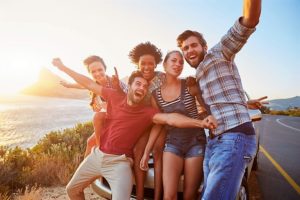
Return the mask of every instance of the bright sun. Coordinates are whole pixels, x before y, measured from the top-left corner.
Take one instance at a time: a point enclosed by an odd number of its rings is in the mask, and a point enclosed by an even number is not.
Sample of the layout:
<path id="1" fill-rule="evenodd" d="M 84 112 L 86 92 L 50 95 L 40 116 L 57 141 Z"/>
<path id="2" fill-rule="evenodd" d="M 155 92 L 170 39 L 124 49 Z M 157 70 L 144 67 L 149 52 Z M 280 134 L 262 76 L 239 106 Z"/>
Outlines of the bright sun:
<path id="1" fill-rule="evenodd" d="M 14 55 L 14 58 L 5 58 L 5 62 L 1 62 L 0 73 L 0 93 L 1 95 L 8 94 L 15 94 L 24 88 L 35 82 L 38 78 L 39 69 L 38 67 L 38 63 L 34 63 L 32 59 L 23 54 L 22 56 L 20 55 Z"/>

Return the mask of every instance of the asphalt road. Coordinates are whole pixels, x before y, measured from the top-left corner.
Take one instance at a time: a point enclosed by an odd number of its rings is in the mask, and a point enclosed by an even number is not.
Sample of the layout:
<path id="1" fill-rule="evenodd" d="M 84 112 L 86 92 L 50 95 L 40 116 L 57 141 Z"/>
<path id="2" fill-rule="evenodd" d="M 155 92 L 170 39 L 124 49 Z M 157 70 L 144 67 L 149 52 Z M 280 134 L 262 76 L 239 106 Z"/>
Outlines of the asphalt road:
<path id="1" fill-rule="evenodd" d="M 258 157 L 258 170 L 256 173 L 258 183 L 262 199 L 269 200 L 269 199 L 276 200 L 300 200 L 300 117 L 274 116 L 268 115 L 264 115 L 262 120 L 256 123 L 256 126 L 260 135 L 260 149 Z"/>

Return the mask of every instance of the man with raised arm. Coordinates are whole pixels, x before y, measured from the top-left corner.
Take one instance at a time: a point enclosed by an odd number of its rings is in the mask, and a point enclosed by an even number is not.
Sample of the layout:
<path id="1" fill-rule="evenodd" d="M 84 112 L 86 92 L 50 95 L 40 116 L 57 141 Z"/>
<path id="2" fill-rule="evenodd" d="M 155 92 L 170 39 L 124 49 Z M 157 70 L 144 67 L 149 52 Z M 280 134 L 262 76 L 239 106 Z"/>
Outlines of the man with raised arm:
<path id="1" fill-rule="evenodd" d="M 97 84 L 92 80 L 85 76 L 77 73 L 64 65 L 58 58 L 53 60 L 53 65 L 70 76 L 77 82 L 91 91 L 99 95 L 107 101 L 107 116 L 106 123 L 102 126 L 100 146 L 93 148 L 92 152 L 85 158 L 78 168 L 67 186 L 67 192 L 70 199 L 75 200 L 84 199 L 83 189 L 97 178 L 101 176 L 107 180 L 111 188 L 113 200 L 129 200 L 132 188 L 132 158 L 134 145 L 145 131 L 152 123 L 161 124 L 166 124 L 178 127 L 201 127 L 213 129 L 217 127 L 215 119 L 211 116 L 201 120 L 194 119 L 175 113 L 158 113 L 157 109 L 144 105 L 143 100 L 147 92 L 148 86 L 147 80 L 143 78 L 142 72 L 134 71 L 129 78 L 128 85 L 128 93 L 126 94 L 119 90 L 105 88 Z M 96 137 L 100 137 L 98 134 Z"/>
<path id="2" fill-rule="evenodd" d="M 240 51 L 250 36 L 255 30 L 255 26 L 258 24 L 261 11 L 261 0 L 244 0 L 243 10 L 243 14 L 222 38 L 220 42 L 207 51 L 207 44 L 201 33 L 195 31 L 187 30 L 180 34 L 177 39 L 178 45 L 181 49 L 187 62 L 194 68 L 196 68 L 196 76 L 203 100 L 209 112 L 217 119 L 218 127 L 215 131 L 211 133 L 208 139 L 205 153 L 204 164 L 204 189 L 202 195 L 202 199 L 235 199 L 247 165 L 254 156 L 256 152 L 256 142 L 254 129 L 247 109 L 245 94 L 237 67 L 234 62 L 235 55 Z"/>

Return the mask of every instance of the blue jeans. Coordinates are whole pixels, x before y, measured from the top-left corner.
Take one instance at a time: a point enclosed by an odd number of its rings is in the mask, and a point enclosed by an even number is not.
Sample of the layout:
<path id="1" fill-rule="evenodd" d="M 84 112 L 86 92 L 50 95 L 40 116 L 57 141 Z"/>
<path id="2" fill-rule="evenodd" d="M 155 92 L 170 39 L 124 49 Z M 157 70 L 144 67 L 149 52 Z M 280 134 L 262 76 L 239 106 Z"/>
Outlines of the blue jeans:
<path id="1" fill-rule="evenodd" d="M 255 135 L 246 135 L 242 133 L 236 133 L 228 132 L 223 134 L 212 139 L 208 139 L 205 152 L 204 163 L 204 190 L 202 194 L 202 200 L 234 200 L 237 194 L 246 168 L 248 163 L 254 158 L 256 151 L 256 140 Z"/>

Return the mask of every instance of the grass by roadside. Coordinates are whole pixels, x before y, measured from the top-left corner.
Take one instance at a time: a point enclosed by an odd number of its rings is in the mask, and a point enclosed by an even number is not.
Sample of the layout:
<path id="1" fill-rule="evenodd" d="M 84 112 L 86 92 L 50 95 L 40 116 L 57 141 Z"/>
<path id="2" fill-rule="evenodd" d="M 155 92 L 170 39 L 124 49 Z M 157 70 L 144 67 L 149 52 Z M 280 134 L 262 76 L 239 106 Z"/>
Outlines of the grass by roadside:
<path id="1" fill-rule="evenodd" d="M 93 131 L 93 126 L 91 122 L 84 124 L 78 124 L 73 128 L 60 131 L 53 131 L 44 136 L 32 149 L 23 149 L 19 147 L 11 148 L 0 146 L 0 199 L 10 199 L 11 196 L 16 193 L 26 193 L 26 191 L 30 191 L 35 188 L 40 188 L 66 185 L 70 179 L 83 158 L 87 138 L 90 136 Z"/>

